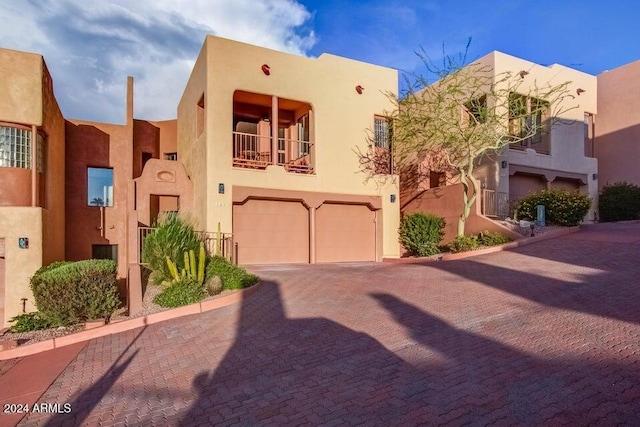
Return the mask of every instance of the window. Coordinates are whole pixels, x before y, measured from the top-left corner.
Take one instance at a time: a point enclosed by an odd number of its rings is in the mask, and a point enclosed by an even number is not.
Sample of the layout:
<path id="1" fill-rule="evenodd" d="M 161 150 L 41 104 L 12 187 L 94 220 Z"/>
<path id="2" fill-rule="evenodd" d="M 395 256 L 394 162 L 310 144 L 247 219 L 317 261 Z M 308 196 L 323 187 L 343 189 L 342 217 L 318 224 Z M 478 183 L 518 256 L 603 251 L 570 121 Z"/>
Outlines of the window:
<path id="1" fill-rule="evenodd" d="M 118 261 L 118 245 L 111 245 L 94 244 L 92 247 L 92 259 L 105 259 L 112 260 L 116 262 Z"/>
<path id="2" fill-rule="evenodd" d="M 309 143 L 310 139 L 310 135 L 309 114 L 307 113 L 298 119 L 296 125 L 297 130 L 298 150 L 299 155 L 305 155 L 309 154 L 310 150 L 310 145 Z"/>
<path id="3" fill-rule="evenodd" d="M 464 119 L 471 127 L 477 124 L 486 123 L 487 119 L 487 99 L 486 95 L 477 98 L 470 101 L 465 104 L 465 115 Z"/>
<path id="4" fill-rule="evenodd" d="M 165 160 L 176 161 L 178 160 L 178 157 L 177 152 L 174 152 L 170 153 L 164 153 L 164 158 Z"/>
<path id="5" fill-rule="evenodd" d="M 102 206 L 109 207 L 113 206 L 113 169 L 109 168 L 100 168 L 88 167 L 88 206 Z"/>
<path id="6" fill-rule="evenodd" d="M 376 116 L 374 119 L 374 136 L 375 146 L 379 148 L 390 149 L 390 140 L 389 123 L 386 118 Z"/>
<path id="7" fill-rule="evenodd" d="M 446 185 L 445 184 L 445 174 L 442 172 L 429 171 L 429 188 L 434 188 L 438 187 Z"/>
<path id="8" fill-rule="evenodd" d="M 31 169 L 31 130 L 26 129 L 0 126 L 0 167 L 9 167 Z"/>
<path id="9" fill-rule="evenodd" d="M 509 121 L 508 126 L 510 134 L 514 143 L 510 146 L 515 149 L 534 148 L 538 153 L 549 154 L 550 149 L 549 142 L 549 131 L 546 123 L 549 113 L 549 103 L 543 100 L 537 99 L 514 93 L 509 94 Z"/>

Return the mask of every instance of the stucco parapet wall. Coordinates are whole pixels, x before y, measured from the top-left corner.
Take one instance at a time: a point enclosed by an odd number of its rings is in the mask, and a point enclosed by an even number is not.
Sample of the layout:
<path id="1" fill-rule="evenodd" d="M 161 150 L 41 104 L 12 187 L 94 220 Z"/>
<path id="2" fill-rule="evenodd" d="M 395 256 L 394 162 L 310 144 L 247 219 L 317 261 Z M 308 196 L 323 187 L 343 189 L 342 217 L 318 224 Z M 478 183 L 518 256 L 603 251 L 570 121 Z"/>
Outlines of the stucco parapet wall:
<path id="1" fill-rule="evenodd" d="M 558 177 L 562 178 L 575 179 L 580 180 L 584 185 L 588 184 L 588 173 L 581 173 L 562 171 L 529 166 L 513 164 L 509 164 L 509 175 L 513 175 L 518 172 L 523 173 L 539 175 L 544 175 L 548 182 L 552 182 Z"/>
<path id="2" fill-rule="evenodd" d="M 544 234 L 515 241 L 504 244 L 467 252 L 455 253 L 448 253 L 441 255 L 437 255 L 426 257 L 389 258 L 384 258 L 382 262 L 409 264 L 421 264 L 439 261 L 450 261 L 468 258 L 502 251 L 524 246 L 574 233 L 580 231 L 581 226 L 575 226 L 552 231 Z"/>
<path id="3" fill-rule="evenodd" d="M 189 305 L 141 317 L 126 320 L 118 321 L 99 327 L 56 338 L 6 350 L 0 352 L 0 360 L 6 360 L 30 355 L 57 348 L 109 335 L 127 331 L 172 319 L 189 315 L 202 313 L 241 302 L 255 292 L 259 287 L 261 282 L 250 288 L 239 290 L 231 294 Z"/>
<path id="4" fill-rule="evenodd" d="M 307 208 L 311 207 L 316 208 L 320 207 L 324 203 L 339 203 L 367 205 L 372 210 L 380 210 L 382 206 L 381 196 L 371 196 L 320 192 L 281 190 L 239 186 L 233 186 L 233 204 L 243 204 L 248 200 L 254 198 L 270 200 L 297 200 L 304 204 Z"/>

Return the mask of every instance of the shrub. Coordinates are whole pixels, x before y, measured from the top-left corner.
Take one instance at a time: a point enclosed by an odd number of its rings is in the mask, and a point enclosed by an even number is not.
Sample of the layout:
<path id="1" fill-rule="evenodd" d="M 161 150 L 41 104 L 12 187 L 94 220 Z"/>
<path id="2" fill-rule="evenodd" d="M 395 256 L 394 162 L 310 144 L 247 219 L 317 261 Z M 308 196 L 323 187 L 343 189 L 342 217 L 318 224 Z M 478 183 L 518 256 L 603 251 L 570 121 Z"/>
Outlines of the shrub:
<path id="1" fill-rule="evenodd" d="M 31 279 L 31 287 L 40 316 L 54 326 L 67 325 L 78 323 L 91 319 L 104 318 L 108 320 L 120 303 L 116 282 L 116 263 L 111 260 L 86 260 L 76 262 L 58 263 L 54 267 L 50 265 L 37 271 Z"/>
<path id="2" fill-rule="evenodd" d="M 209 260 L 206 270 L 206 275 L 207 281 L 216 276 L 220 277 L 224 289 L 240 289 L 252 286 L 253 285 L 258 282 L 259 278 L 243 269 L 231 263 L 225 258 L 218 256 L 212 256 Z"/>
<path id="3" fill-rule="evenodd" d="M 146 236 L 143 243 L 142 256 L 142 261 L 148 264 L 153 273 L 152 281 L 158 284 L 164 281 L 171 281 L 172 278 L 166 261 L 167 257 L 176 263 L 178 271 L 185 267 L 183 253 L 192 250 L 197 252 L 202 242 L 202 240 L 191 224 L 185 219 L 174 213 L 161 214 L 155 225 L 156 229 Z"/>
<path id="4" fill-rule="evenodd" d="M 536 220 L 537 214 L 537 205 L 544 205 L 546 213 L 546 222 L 553 225 L 566 226 L 574 226 L 579 224 L 583 220 L 591 205 L 591 199 L 586 195 L 582 194 L 577 191 L 570 191 L 551 189 L 534 193 L 520 200 L 516 205 L 517 215 L 519 219 L 532 220 Z"/>
<path id="5" fill-rule="evenodd" d="M 608 185 L 603 188 L 599 196 L 599 204 L 600 220 L 605 222 L 612 221 L 631 220 L 640 219 L 640 188 L 636 185 L 625 182 L 618 182 L 612 185 Z"/>
<path id="6" fill-rule="evenodd" d="M 206 295 L 204 287 L 191 277 L 183 277 L 178 280 L 173 282 L 154 298 L 154 302 L 162 307 L 172 308 L 187 305 L 201 301 Z"/>
<path id="7" fill-rule="evenodd" d="M 457 236 L 448 246 L 451 253 L 464 252 L 474 250 L 478 248 L 479 244 L 478 238 L 475 236 L 469 235 L 471 236 Z"/>
<path id="8" fill-rule="evenodd" d="M 45 329 L 54 326 L 37 312 L 31 312 L 18 315 L 10 319 L 9 322 L 16 323 L 10 327 L 10 332 L 17 333 L 27 332 Z"/>
<path id="9" fill-rule="evenodd" d="M 483 231 L 479 234 L 478 238 L 479 244 L 486 246 L 494 246 L 504 244 L 512 241 L 512 239 L 498 232 Z"/>
<path id="10" fill-rule="evenodd" d="M 438 245 L 443 238 L 445 222 L 444 218 L 428 214 L 420 213 L 415 213 L 406 216 L 402 219 L 399 230 L 400 242 L 411 256 L 426 256 L 433 255 L 440 252 Z"/>

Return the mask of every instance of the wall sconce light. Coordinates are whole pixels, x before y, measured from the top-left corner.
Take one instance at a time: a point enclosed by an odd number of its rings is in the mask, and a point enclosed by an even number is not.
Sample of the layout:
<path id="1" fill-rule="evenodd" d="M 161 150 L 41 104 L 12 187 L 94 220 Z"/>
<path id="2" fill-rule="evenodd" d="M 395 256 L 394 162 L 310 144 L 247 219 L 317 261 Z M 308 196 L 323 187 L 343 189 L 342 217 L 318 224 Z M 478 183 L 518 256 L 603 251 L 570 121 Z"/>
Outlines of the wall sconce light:
<path id="1" fill-rule="evenodd" d="M 267 64 L 263 64 L 261 67 L 262 72 L 266 75 L 269 76 L 270 74 L 270 66 Z"/>
<path id="2" fill-rule="evenodd" d="M 578 96 L 582 95 L 580 94 L 585 92 L 587 91 L 581 88 L 577 88 L 579 89 L 576 89 L 576 92 Z"/>
<path id="3" fill-rule="evenodd" d="M 518 73 L 518 74 L 522 80 L 525 76 L 529 74 L 529 72 L 525 70 L 523 70 Z"/>
<path id="4" fill-rule="evenodd" d="M 362 94 L 364 90 L 364 87 L 360 85 L 357 85 L 355 88 L 355 89 L 358 94 Z"/>
<path id="5" fill-rule="evenodd" d="M 395 194 L 391 194 L 390 197 L 390 201 L 391 203 L 395 203 L 396 199 L 396 195 Z"/>
<path id="6" fill-rule="evenodd" d="M 18 247 L 21 249 L 28 249 L 29 247 L 29 238 L 25 237 L 19 237 L 18 240 Z"/>
<path id="7" fill-rule="evenodd" d="M 593 173 L 592 175 L 592 179 L 595 181 L 596 179 L 597 181 L 598 175 L 597 173 Z"/>
<path id="8" fill-rule="evenodd" d="M 506 169 L 508 164 L 506 160 L 502 160 L 504 161 L 501 161 L 501 167 L 502 169 Z"/>
<path id="9" fill-rule="evenodd" d="M 224 194 L 225 189 L 224 187 L 224 183 L 219 183 L 218 186 L 218 193 L 220 194 Z"/>
<path id="10" fill-rule="evenodd" d="M 267 123 L 271 122 L 270 121 L 270 119 L 268 115 L 268 114 L 264 114 L 263 118 L 262 120 Z"/>

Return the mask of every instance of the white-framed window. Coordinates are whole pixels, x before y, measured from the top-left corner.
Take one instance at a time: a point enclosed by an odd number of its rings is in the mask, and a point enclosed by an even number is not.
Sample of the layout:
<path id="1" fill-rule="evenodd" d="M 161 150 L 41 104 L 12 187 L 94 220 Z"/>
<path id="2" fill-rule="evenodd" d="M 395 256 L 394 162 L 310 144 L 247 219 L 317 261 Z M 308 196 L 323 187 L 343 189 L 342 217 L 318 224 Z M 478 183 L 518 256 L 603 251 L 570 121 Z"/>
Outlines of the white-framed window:
<path id="1" fill-rule="evenodd" d="M 0 167 L 9 167 L 31 169 L 31 146 L 32 134 L 31 130 L 13 127 L 0 126 Z"/>
<path id="2" fill-rule="evenodd" d="M 547 122 L 549 118 L 550 106 L 548 102 L 543 100 L 515 93 L 509 94 L 509 133 L 517 142 L 510 148 L 535 148 L 538 153 L 549 154 L 550 150 L 550 145 L 549 130 Z"/>
<path id="3" fill-rule="evenodd" d="M 390 149 L 390 138 L 389 123 L 387 119 L 379 116 L 374 116 L 374 138 L 375 146 L 379 148 Z"/>

